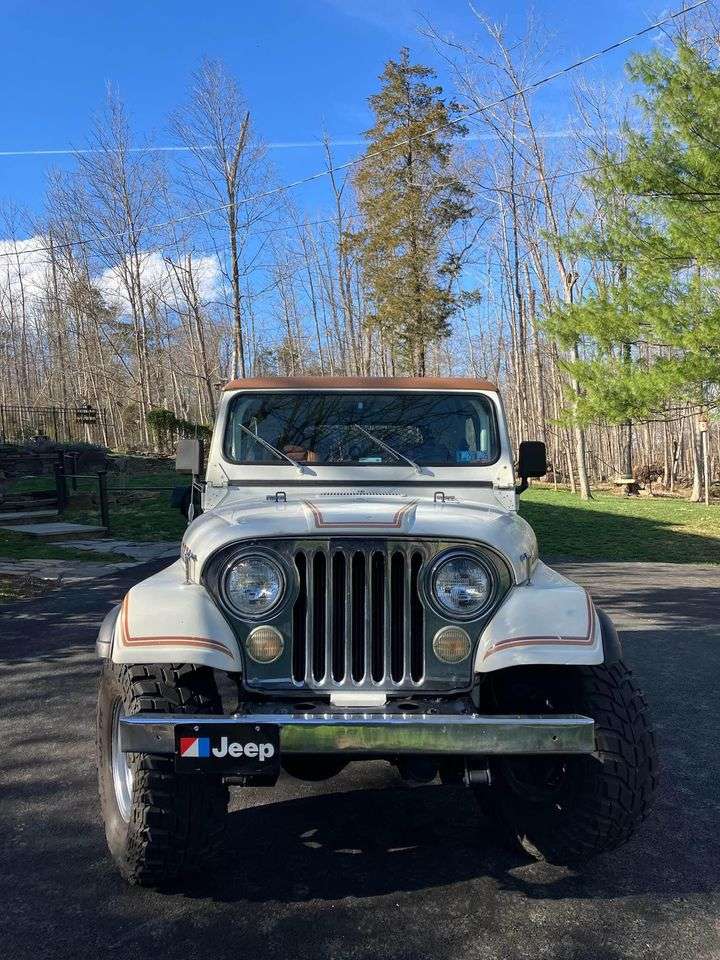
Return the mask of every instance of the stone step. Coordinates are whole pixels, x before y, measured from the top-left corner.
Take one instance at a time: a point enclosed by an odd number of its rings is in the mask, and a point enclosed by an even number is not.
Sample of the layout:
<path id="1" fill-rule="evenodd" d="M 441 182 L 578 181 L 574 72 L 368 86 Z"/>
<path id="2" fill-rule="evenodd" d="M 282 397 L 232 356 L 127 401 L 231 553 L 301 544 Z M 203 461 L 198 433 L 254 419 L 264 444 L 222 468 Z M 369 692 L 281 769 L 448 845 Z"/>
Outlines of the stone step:
<path id="1" fill-rule="evenodd" d="M 57 509 L 35 509 L 37 510 L 13 511 L 4 511 L 0 512 L 0 522 L 4 525 L 13 525 L 25 523 L 33 523 L 50 519 L 59 516 Z"/>
<path id="2" fill-rule="evenodd" d="M 78 537 L 84 539 L 95 539 L 107 536 L 107 528 L 100 526 L 90 525 L 68 522 L 50 522 L 46 523 L 21 524 L 4 526 L 0 523 L 0 528 L 11 532 L 23 534 L 49 541 L 67 539 L 71 537 Z"/>
<path id="3" fill-rule="evenodd" d="M 43 497 L 29 498 L 20 496 L 6 495 L 0 502 L 0 516 L 7 511 L 16 511 L 24 509 L 38 509 L 56 506 L 57 500 L 55 495 L 49 494 Z"/>
<path id="4" fill-rule="evenodd" d="M 10 488 L 5 491 L 6 498 L 39 499 L 57 496 L 57 490 L 54 486 L 35 490 L 12 489 L 12 479 L 6 481 Z"/>

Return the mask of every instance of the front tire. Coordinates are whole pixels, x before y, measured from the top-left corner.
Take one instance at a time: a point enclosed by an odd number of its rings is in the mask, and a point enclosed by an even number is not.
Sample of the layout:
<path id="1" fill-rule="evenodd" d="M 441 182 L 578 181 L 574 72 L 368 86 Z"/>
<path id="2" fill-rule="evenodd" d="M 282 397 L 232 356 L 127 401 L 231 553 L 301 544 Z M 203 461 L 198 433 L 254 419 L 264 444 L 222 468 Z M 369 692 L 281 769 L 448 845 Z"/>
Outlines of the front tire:
<path id="1" fill-rule="evenodd" d="M 175 773 L 174 758 L 143 753 L 122 754 L 119 750 L 119 720 L 123 715 L 142 712 L 216 714 L 223 712 L 212 672 L 209 668 L 178 664 L 146 665 L 118 665 L 105 661 L 99 681 L 97 720 L 97 758 L 99 791 L 108 847 L 123 877 L 132 884 L 155 886 L 166 884 L 196 870 L 219 852 L 227 818 L 228 790 L 218 776 Z"/>
<path id="2" fill-rule="evenodd" d="M 502 757 L 491 763 L 492 787 L 478 790 L 478 798 L 485 811 L 502 824 L 508 833 L 533 853 L 553 863 L 579 865 L 628 841 L 648 813 L 658 782 L 658 759 L 646 701 L 622 660 L 608 665 L 569 668 L 513 668 L 497 679 L 495 691 L 498 712 L 577 712 L 595 719 L 597 754 L 592 756 L 524 757 Z M 527 703 L 534 693 L 537 702 Z"/>

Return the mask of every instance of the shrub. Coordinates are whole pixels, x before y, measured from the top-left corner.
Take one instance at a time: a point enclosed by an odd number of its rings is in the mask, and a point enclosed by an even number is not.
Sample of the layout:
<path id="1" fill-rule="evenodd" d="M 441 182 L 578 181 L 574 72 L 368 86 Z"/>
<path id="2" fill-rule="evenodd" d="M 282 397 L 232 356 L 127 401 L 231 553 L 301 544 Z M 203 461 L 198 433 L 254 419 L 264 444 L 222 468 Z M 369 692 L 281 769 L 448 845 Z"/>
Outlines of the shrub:
<path id="1" fill-rule="evenodd" d="M 664 472 L 663 467 L 657 464 L 649 464 L 636 467 L 633 471 L 633 476 L 637 483 L 652 490 L 652 484 L 662 477 Z"/>
<path id="2" fill-rule="evenodd" d="M 162 408 L 157 408 L 148 412 L 146 419 L 149 426 L 154 433 L 159 447 L 163 449 L 171 449 L 179 437 L 197 437 L 204 440 L 209 440 L 212 432 L 208 426 L 191 422 L 177 417 L 172 411 Z"/>

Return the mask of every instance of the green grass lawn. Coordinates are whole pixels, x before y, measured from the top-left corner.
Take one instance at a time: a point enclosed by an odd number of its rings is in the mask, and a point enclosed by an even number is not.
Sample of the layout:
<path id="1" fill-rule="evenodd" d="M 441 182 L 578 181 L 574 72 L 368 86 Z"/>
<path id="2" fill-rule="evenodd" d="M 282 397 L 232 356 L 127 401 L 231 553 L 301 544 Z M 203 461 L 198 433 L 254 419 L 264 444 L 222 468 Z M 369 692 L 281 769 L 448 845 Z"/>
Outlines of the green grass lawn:
<path id="1" fill-rule="evenodd" d="M 16 494 L 30 492 L 48 492 L 54 495 L 56 491 L 56 487 L 54 475 L 52 474 L 35 477 L 25 477 L 21 479 L 11 479 L 5 482 L 6 493 Z"/>
<path id="2" fill-rule="evenodd" d="M 567 492 L 535 486 L 522 495 L 520 513 L 535 529 L 542 557 L 584 560 L 655 561 L 682 563 L 703 562 L 720 564 L 720 505 L 705 506 L 679 499 L 639 497 L 626 498 L 605 492 L 594 493 L 594 499 L 586 502 Z"/>
<path id="3" fill-rule="evenodd" d="M 143 541 L 180 540 L 187 525 L 185 517 L 170 504 L 171 487 L 188 482 L 186 478 L 180 477 L 174 472 L 139 475 L 120 475 L 110 472 L 108 476 L 108 486 L 110 525 L 110 536 L 115 539 Z M 100 519 L 96 484 L 89 481 L 78 481 L 78 491 L 74 494 L 70 489 L 70 505 L 64 516 L 65 520 L 89 523 L 99 523 Z"/>
<path id="4" fill-rule="evenodd" d="M 521 497 L 521 513 L 535 529 L 543 556 L 573 559 L 630 560 L 720 563 L 720 505 L 707 507 L 679 499 L 634 497 L 630 499 L 599 491 L 593 501 L 584 502 L 574 495 L 536 486 Z M 143 492 L 143 499 L 135 501 L 120 497 L 110 508 L 111 532 L 113 537 L 141 540 L 172 540 L 181 538 L 186 525 L 184 517 L 169 504 L 169 491 L 158 491 L 157 496 Z M 184 481 L 174 474 L 155 476 L 156 485 L 169 486 Z M 128 486 L 128 495 L 132 497 L 132 487 L 150 485 L 149 478 L 137 477 Z M 86 512 L 76 518 L 92 520 L 98 515 Z M 111 493 L 116 484 L 110 480 Z"/>
<path id="5" fill-rule="evenodd" d="M 128 500 L 119 503 L 110 502 L 110 523 L 109 536 L 114 539 L 141 541 L 153 541 L 180 540 L 187 526 L 187 520 L 178 509 L 171 507 L 169 501 L 170 493 L 163 493 L 140 501 Z M 63 519 L 83 523 L 100 523 L 98 510 L 70 509 L 64 515 Z"/>
<path id="6" fill-rule="evenodd" d="M 535 485 L 521 497 L 521 515 L 534 527 L 543 557 L 583 560 L 698 562 L 720 563 L 720 504 L 707 507 L 681 499 L 640 497 L 625 498 L 609 492 L 596 492 L 592 501 L 584 502 L 568 492 Z M 186 527 L 185 517 L 170 505 L 170 488 L 188 481 L 169 469 L 155 472 L 122 473 L 111 470 L 108 475 L 110 502 L 110 537 L 142 541 L 180 540 Z M 0 559 L 27 559 L 38 558 L 105 561 L 111 557 L 43 543 L 14 533 L 0 532 Z M 63 519 L 99 524 L 97 484 L 94 480 L 80 480 L 76 494 L 71 490 L 71 504 Z"/>
<path id="7" fill-rule="evenodd" d="M 184 515 L 170 505 L 170 488 L 187 482 L 187 478 L 177 475 L 172 469 L 152 472 L 126 473 L 110 469 L 107 476 L 110 511 L 110 538 L 140 541 L 180 540 L 187 525 Z M 115 562 L 129 559 L 115 554 L 104 554 L 62 547 L 13 532 L 0 531 L 0 560 L 48 559 L 83 560 L 90 562 Z M 62 520 L 93 524 L 100 524 L 98 483 L 95 477 L 77 479 L 75 490 L 68 477 L 69 508 L 63 514 Z M 56 490 L 53 476 L 9 481 L 5 488 L 7 493 Z M 142 459 L 138 457 L 138 468 L 142 471 Z"/>

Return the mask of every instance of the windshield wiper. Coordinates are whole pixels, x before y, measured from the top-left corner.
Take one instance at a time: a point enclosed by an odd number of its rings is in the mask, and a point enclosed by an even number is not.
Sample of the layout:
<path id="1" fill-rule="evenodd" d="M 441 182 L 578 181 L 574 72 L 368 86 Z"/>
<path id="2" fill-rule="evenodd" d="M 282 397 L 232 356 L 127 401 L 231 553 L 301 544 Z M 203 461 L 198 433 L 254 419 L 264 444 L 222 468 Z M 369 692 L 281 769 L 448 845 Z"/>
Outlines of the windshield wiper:
<path id="1" fill-rule="evenodd" d="M 257 434 L 254 433 L 248 428 L 241 423 L 235 424 L 245 433 L 260 444 L 278 457 L 288 462 L 298 470 L 302 474 L 306 473 L 304 467 L 298 462 L 282 451 L 272 445 Z"/>
<path id="2" fill-rule="evenodd" d="M 415 469 L 418 473 L 422 474 L 422 469 L 417 463 L 382 440 L 371 433 L 359 424 L 350 424 L 351 428 L 357 429 L 359 431 L 369 439 L 399 459 L 404 461 Z"/>

